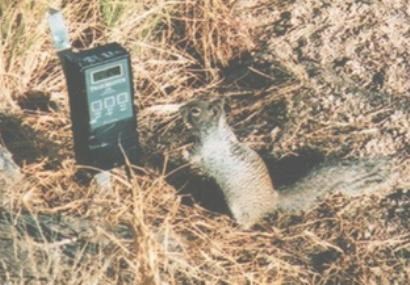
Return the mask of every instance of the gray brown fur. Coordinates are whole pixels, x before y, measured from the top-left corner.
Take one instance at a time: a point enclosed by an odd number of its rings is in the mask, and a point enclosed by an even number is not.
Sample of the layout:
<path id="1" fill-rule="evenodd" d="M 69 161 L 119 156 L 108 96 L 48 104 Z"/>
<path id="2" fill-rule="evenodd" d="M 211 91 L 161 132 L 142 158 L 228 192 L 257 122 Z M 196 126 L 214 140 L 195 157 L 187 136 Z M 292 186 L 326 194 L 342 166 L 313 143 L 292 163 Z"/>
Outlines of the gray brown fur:
<path id="1" fill-rule="evenodd" d="M 5 188 L 5 186 L 12 183 L 12 182 L 16 182 L 21 176 L 21 173 L 19 168 L 13 160 L 11 154 L 5 147 L 0 144 L 0 187 Z"/>
<path id="2" fill-rule="evenodd" d="M 372 160 L 359 160 L 331 162 L 324 163 L 312 171 L 305 177 L 291 185 L 280 189 L 278 208 L 286 210 L 306 210 L 318 203 L 317 200 L 329 193 L 342 193 L 350 197 L 372 193 L 390 187 L 395 180 L 393 175 L 390 170 L 388 159 L 374 159 Z"/>
<path id="3" fill-rule="evenodd" d="M 187 159 L 194 165 L 199 168 L 207 175 L 214 178 L 223 192 L 227 203 L 234 218 L 243 228 L 248 228 L 256 223 L 269 213 L 279 208 L 287 210 L 297 210 L 306 209 L 314 205 L 317 199 L 330 192 L 341 192 L 352 195 L 374 189 L 376 185 L 380 185 L 386 180 L 387 174 L 385 175 L 380 166 L 385 165 L 385 161 L 340 163 L 324 165 L 300 181 L 278 192 L 274 188 L 266 165 L 257 153 L 246 145 L 239 142 L 226 120 L 223 98 L 205 100 L 201 99 L 191 101 L 179 109 L 185 125 L 190 129 L 197 140 L 191 153 L 185 154 Z"/>

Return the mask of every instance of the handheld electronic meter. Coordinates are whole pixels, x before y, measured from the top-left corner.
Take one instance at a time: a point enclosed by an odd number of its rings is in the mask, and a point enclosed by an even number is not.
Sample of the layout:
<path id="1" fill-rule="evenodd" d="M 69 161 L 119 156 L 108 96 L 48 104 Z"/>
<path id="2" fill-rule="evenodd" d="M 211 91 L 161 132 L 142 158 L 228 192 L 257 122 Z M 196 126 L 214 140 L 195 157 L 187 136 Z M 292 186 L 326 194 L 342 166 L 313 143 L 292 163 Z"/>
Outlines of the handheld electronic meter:
<path id="1" fill-rule="evenodd" d="M 136 127 L 136 115 L 133 103 L 134 98 L 130 57 L 127 51 L 117 43 L 108 44 L 84 51 L 72 52 L 68 39 L 68 34 L 61 14 L 57 11 L 50 11 L 49 18 L 50 26 L 61 63 L 63 67 L 68 88 L 75 155 L 77 163 L 104 169 L 109 169 L 124 163 L 125 156 L 133 163 L 137 163 L 138 151 L 138 141 Z"/>

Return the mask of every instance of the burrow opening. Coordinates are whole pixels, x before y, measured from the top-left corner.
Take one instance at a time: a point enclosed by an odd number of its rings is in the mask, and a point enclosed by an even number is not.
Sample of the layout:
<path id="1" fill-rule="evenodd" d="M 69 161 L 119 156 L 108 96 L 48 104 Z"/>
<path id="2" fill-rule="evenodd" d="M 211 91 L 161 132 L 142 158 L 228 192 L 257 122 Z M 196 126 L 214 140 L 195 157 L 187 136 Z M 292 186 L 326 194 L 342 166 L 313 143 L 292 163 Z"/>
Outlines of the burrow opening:
<path id="1" fill-rule="evenodd" d="M 40 160 L 46 157 L 48 158 L 46 166 L 49 169 L 56 169 L 60 164 L 59 153 L 60 147 L 55 143 L 51 141 L 43 135 L 29 126 L 27 123 L 26 125 L 21 117 L 0 113 L 0 137 L 2 142 L 12 154 L 15 162 L 19 165 L 29 164 Z"/>

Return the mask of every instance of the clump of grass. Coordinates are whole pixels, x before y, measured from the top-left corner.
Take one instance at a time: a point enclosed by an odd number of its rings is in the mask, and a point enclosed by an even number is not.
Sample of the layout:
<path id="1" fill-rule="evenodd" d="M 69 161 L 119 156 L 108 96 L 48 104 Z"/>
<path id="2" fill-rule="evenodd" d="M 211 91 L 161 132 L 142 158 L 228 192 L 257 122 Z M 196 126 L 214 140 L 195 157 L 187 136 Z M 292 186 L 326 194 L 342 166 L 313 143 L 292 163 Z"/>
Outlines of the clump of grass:
<path id="1" fill-rule="evenodd" d="M 185 1 L 180 7 L 175 23 L 177 32 L 181 29 L 178 39 L 187 48 L 200 57 L 203 66 L 207 69 L 220 65 L 225 66 L 232 60 L 239 57 L 244 51 L 248 51 L 253 45 L 253 40 L 250 34 L 251 27 L 242 26 L 239 19 L 234 15 L 233 2 L 217 0 L 202 0 L 198 1 Z"/>
<path id="2" fill-rule="evenodd" d="M 166 103 L 171 98 L 185 99 L 195 93 L 202 92 L 213 88 L 221 78 L 218 67 L 225 65 L 253 47 L 253 40 L 249 33 L 250 28 L 241 25 L 234 16 L 231 5 L 222 1 L 147 1 L 143 3 L 123 2 L 121 15 L 116 17 L 116 26 L 107 26 L 107 34 L 110 39 L 125 43 L 131 52 L 135 63 L 134 67 L 138 86 L 145 95 L 141 100 L 147 100 L 148 106 L 159 99 Z M 102 17 L 111 17 L 109 13 L 102 10 Z M 143 101 L 143 105 L 147 102 Z"/>
<path id="3" fill-rule="evenodd" d="M 118 21 L 121 17 L 121 16 L 125 11 L 126 6 L 124 2 L 125 1 L 113 1 L 101 0 L 100 3 L 100 9 L 104 24 L 108 26 L 109 27 L 113 27 Z"/>

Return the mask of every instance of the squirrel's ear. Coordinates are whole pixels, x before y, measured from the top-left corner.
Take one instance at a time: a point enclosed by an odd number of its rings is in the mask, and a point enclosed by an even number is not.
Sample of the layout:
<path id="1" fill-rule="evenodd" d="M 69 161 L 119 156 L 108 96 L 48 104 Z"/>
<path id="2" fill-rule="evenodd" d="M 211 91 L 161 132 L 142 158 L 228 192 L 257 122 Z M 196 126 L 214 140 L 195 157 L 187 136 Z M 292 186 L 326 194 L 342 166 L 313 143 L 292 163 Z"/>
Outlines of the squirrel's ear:
<path id="1" fill-rule="evenodd" d="M 211 102 L 210 107 L 214 113 L 216 115 L 220 114 L 224 112 L 225 104 L 225 98 L 221 96 Z"/>
<path id="2" fill-rule="evenodd" d="M 188 107 L 185 105 L 184 105 L 180 107 L 179 110 L 180 113 L 182 118 L 183 123 L 189 130 L 192 126 L 192 122 L 191 124 L 189 116 Z"/>

